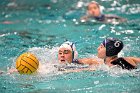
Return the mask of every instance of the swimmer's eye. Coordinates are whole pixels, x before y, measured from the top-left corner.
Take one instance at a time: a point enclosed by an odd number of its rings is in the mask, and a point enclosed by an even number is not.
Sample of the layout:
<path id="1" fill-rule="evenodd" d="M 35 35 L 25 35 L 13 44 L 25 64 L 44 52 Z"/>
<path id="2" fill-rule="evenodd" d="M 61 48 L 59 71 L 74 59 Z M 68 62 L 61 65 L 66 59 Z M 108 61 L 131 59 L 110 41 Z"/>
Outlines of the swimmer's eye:
<path id="1" fill-rule="evenodd" d="M 64 54 L 68 54 L 70 52 L 68 50 L 64 50 Z"/>
<path id="2" fill-rule="evenodd" d="M 97 7 L 94 7 L 94 9 L 97 9 Z"/>
<path id="3" fill-rule="evenodd" d="M 104 48 L 103 44 L 101 47 L 102 48 Z"/>
<path id="4" fill-rule="evenodd" d="M 102 44 L 101 43 L 100 48 L 104 48 L 104 45 Z"/>
<path id="5" fill-rule="evenodd" d="M 59 55 L 65 54 L 69 54 L 70 52 L 70 50 L 63 50 L 65 51 L 61 51 L 60 50 Z"/>
<path id="6" fill-rule="evenodd" d="M 62 53 L 63 52 L 59 52 L 60 56 Z"/>
<path id="7" fill-rule="evenodd" d="M 95 7 L 89 7 L 88 10 L 92 10 L 92 9 L 96 10 L 98 8 L 94 6 Z"/>

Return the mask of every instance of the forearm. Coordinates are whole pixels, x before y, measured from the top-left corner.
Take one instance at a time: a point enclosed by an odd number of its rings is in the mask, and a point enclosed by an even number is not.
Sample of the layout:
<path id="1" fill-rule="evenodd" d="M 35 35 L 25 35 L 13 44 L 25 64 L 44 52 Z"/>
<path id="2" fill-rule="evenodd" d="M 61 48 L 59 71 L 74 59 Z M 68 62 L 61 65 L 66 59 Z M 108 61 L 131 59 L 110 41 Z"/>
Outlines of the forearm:
<path id="1" fill-rule="evenodd" d="M 11 68 L 13 69 L 9 69 L 8 74 L 11 74 L 15 72 L 17 72 L 19 71 L 15 68 Z"/>
<path id="2" fill-rule="evenodd" d="M 87 21 L 90 17 L 89 15 L 86 15 L 80 18 L 81 22 Z"/>
<path id="3" fill-rule="evenodd" d="M 140 63 L 140 58 L 134 57 L 130 57 L 134 62 L 139 63 Z"/>

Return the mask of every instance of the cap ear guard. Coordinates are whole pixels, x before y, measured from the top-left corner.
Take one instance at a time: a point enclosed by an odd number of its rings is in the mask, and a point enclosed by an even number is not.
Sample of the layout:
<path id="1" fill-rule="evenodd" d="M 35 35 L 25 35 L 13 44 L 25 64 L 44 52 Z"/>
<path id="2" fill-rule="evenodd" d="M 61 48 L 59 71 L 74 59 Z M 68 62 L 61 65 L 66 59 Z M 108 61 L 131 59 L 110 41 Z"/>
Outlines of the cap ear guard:
<path id="1" fill-rule="evenodd" d="M 72 52 L 72 62 L 74 58 L 74 52 L 73 47 L 74 43 L 73 43 L 69 46 L 71 46 Z"/>

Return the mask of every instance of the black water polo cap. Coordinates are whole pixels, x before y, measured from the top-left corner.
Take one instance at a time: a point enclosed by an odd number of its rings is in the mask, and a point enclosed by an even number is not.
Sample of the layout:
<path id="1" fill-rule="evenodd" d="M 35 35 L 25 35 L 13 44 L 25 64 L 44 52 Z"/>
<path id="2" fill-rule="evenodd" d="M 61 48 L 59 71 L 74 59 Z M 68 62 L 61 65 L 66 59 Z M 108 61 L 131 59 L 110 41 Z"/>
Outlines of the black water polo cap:
<path id="1" fill-rule="evenodd" d="M 105 48 L 106 46 L 106 56 L 110 57 L 113 56 L 118 55 L 118 54 L 123 48 L 123 42 L 121 40 L 114 38 L 107 38 L 103 41 L 102 45 L 103 44 Z"/>

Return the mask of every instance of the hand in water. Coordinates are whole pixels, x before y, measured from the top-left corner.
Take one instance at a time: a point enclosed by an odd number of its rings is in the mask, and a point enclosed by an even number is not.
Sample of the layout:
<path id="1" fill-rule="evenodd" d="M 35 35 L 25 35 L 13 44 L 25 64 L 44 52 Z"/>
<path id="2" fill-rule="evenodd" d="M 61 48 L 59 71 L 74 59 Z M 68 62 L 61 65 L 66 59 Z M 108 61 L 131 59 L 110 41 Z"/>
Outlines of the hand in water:
<path id="1" fill-rule="evenodd" d="M 8 74 L 11 74 L 15 72 L 18 72 L 16 68 L 11 68 L 13 69 L 9 69 Z"/>
<path id="2" fill-rule="evenodd" d="M 0 74 L 2 74 L 4 72 L 0 70 Z"/>

